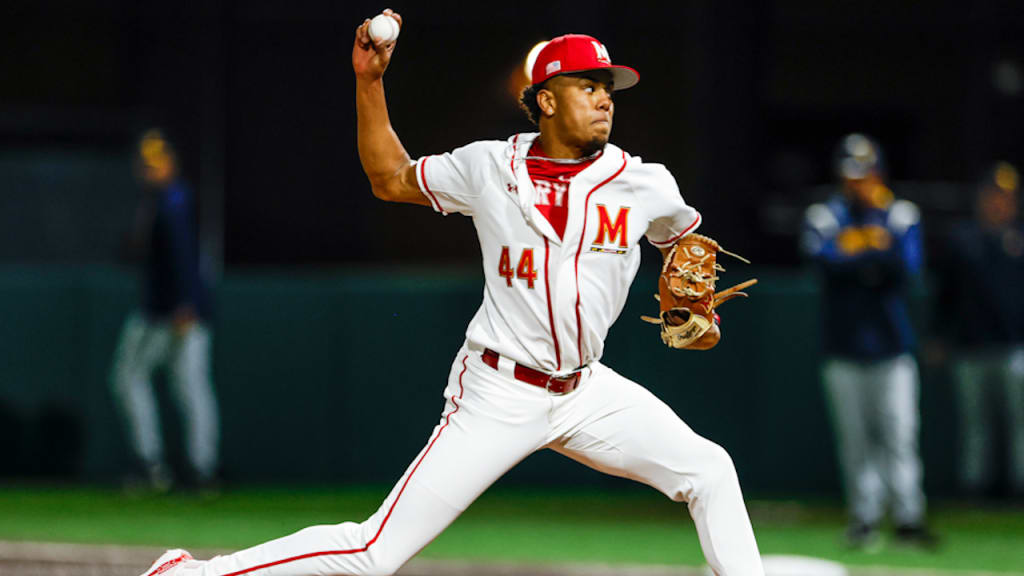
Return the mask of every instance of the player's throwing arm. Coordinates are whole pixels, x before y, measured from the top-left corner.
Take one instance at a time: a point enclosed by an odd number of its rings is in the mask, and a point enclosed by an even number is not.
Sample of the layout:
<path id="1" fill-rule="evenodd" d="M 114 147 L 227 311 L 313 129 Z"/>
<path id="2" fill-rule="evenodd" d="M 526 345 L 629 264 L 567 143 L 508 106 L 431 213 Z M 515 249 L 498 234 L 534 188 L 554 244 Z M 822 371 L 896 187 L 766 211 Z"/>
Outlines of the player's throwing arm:
<path id="1" fill-rule="evenodd" d="M 417 186 L 414 166 L 391 124 L 387 108 L 383 85 L 383 75 L 391 60 L 402 21 L 399 14 L 388 9 L 372 20 L 367 18 L 356 30 L 351 63 L 356 77 L 357 138 L 360 161 L 372 187 L 373 194 L 382 200 L 427 205 L 431 204 Z M 378 41 L 373 40 L 378 30 L 389 28 L 380 24 L 382 17 L 391 19 L 394 23 L 393 34 Z"/>

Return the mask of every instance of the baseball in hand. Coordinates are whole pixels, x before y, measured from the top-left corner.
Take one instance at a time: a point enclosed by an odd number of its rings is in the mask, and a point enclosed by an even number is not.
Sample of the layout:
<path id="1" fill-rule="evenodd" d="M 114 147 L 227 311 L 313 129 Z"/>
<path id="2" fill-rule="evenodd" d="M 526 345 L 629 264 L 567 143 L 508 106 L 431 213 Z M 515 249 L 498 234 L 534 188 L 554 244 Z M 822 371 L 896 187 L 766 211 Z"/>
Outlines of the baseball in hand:
<path id="1" fill-rule="evenodd" d="M 384 45 L 389 44 L 395 41 L 399 34 L 400 27 L 396 19 L 383 13 L 376 16 L 371 20 L 368 31 L 371 38 L 376 45 Z"/>

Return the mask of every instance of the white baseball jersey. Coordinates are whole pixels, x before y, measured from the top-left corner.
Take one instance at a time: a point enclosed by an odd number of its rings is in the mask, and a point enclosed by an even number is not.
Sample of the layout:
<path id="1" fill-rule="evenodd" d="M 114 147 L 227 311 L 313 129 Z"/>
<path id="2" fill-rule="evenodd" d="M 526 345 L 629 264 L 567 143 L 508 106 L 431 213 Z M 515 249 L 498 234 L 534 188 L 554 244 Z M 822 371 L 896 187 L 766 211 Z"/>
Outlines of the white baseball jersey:
<path id="1" fill-rule="evenodd" d="M 467 340 L 472 347 L 489 348 L 516 361 L 559 376 L 602 358 L 605 335 L 620 313 L 640 263 L 639 239 L 645 235 L 654 246 L 664 247 L 697 228 L 701 215 L 683 201 L 674 178 L 663 165 L 644 162 L 609 143 L 599 158 L 569 181 L 568 218 L 562 239 L 535 206 L 537 194 L 524 162 L 537 133 L 515 135 L 507 141 L 478 141 L 445 154 L 422 157 L 415 166 L 419 185 L 435 210 L 445 214 L 456 212 L 472 217 L 478 233 L 486 281 L 482 305 L 467 328 Z"/>

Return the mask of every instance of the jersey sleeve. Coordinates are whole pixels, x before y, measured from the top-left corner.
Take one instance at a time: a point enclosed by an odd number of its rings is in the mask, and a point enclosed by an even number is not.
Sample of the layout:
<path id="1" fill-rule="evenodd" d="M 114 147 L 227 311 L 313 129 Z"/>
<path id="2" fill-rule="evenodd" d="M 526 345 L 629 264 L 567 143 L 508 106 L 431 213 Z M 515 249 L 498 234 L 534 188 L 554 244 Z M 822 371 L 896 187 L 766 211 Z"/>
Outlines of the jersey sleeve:
<path id="1" fill-rule="evenodd" d="M 896 200 L 891 208 L 887 220 L 887 226 L 896 238 L 902 260 L 907 271 L 913 274 L 919 273 L 922 269 L 924 260 L 920 212 L 919 208 L 911 202 L 904 200 Z"/>
<path id="2" fill-rule="evenodd" d="M 663 166 L 655 164 L 643 165 L 639 179 L 640 184 L 648 186 L 653 190 L 653 217 L 646 233 L 649 242 L 660 249 L 670 246 L 680 238 L 696 230 L 701 222 L 701 216 L 697 210 L 687 204 L 682 197 L 674 178 Z"/>
<path id="3" fill-rule="evenodd" d="M 487 161 L 486 150 L 483 142 L 477 142 L 442 154 L 425 156 L 416 161 L 416 174 L 418 185 L 435 210 L 445 215 L 449 213 L 459 213 L 469 216 L 473 214 L 475 204 L 483 187 L 479 174 Z"/>
<path id="4" fill-rule="evenodd" d="M 828 205 L 823 203 L 817 203 L 808 207 L 805 212 L 800 235 L 800 249 L 805 256 L 812 259 L 833 260 L 838 258 L 839 254 L 835 239 L 840 230 L 840 222 Z"/>

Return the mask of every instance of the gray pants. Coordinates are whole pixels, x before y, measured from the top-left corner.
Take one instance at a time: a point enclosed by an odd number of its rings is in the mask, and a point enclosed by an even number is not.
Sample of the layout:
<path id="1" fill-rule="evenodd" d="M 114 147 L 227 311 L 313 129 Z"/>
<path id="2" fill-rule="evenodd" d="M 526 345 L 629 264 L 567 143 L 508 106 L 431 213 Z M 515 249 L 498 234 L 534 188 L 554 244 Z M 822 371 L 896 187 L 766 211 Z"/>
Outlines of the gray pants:
<path id="1" fill-rule="evenodd" d="M 917 364 L 912 355 L 904 354 L 891 359 L 874 362 L 863 362 L 832 358 L 826 362 L 823 375 L 830 401 L 839 445 L 840 461 L 848 504 L 852 521 L 873 525 L 881 521 L 891 497 L 892 520 L 898 525 L 922 523 L 925 510 L 925 500 L 922 488 L 922 468 L 918 452 L 919 410 L 919 378 Z"/>
<path id="2" fill-rule="evenodd" d="M 219 427 L 218 409 L 210 378 L 210 334 L 203 324 L 195 323 L 184 335 L 177 335 L 169 321 L 150 321 L 140 313 L 134 313 L 125 321 L 118 343 L 111 375 L 113 391 L 126 417 L 132 448 L 146 467 L 164 466 L 164 448 L 157 406 L 151 378 L 157 368 L 168 367 L 172 393 L 180 409 L 185 435 L 185 445 L 189 461 L 200 480 L 211 479 L 216 470 L 218 457 Z"/>
<path id="3" fill-rule="evenodd" d="M 995 425 L 1002 415 L 1006 429 L 1007 465 L 1009 488 L 1016 493 L 1024 495 L 1024 346 L 962 355 L 954 362 L 953 373 L 957 394 L 961 443 L 961 464 L 958 468 L 962 486 L 970 492 L 981 492 L 994 483 L 993 449 Z"/>

